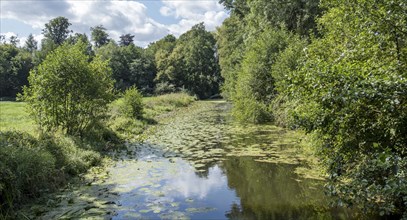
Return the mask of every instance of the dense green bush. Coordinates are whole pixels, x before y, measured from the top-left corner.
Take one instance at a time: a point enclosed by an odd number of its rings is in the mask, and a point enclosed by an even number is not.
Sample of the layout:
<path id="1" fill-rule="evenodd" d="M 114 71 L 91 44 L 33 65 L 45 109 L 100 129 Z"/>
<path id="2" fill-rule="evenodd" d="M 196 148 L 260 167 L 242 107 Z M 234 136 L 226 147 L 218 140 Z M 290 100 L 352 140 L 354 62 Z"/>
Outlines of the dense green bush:
<path id="1" fill-rule="evenodd" d="M 174 93 L 178 90 L 177 89 L 174 85 L 169 83 L 165 81 L 166 82 L 157 83 L 157 84 L 155 88 L 154 92 L 156 95 L 160 95 Z"/>
<path id="2" fill-rule="evenodd" d="M 76 45 L 72 45 L 65 43 L 49 54 L 43 62 L 34 70 L 30 72 L 29 80 L 30 86 L 24 88 L 24 93 L 23 100 L 27 101 L 30 113 L 41 128 L 48 131 L 60 128 L 69 134 L 82 134 L 87 127 L 103 118 L 106 113 L 106 106 L 112 99 L 113 81 L 111 78 L 111 72 L 107 63 L 96 57 L 89 63 L 90 57 L 82 52 L 87 45 L 79 41 Z"/>
<path id="3" fill-rule="evenodd" d="M 305 64 L 301 70 L 290 74 L 293 85 L 289 88 L 298 101 L 294 116 L 298 125 L 317 135 L 319 154 L 327 167 L 330 175 L 330 192 L 338 197 L 340 202 L 355 206 L 367 212 L 375 212 L 384 215 L 407 215 L 407 186 L 405 182 L 407 153 L 407 79 L 406 71 L 407 63 L 406 25 L 407 5 L 401 1 L 385 1 L 373 2 L 340 0 L 323 4 L 329 9 L 320 20 L 321 30 L 324 34 L 323 38 L 314 40 L 307 49 Z"/>
<path id="4" fill-rule="evenodd" d="M 11 209 L 16 201 L 20 201 L 26 198 L 32 198 L 39 195 L 40 191 L 53 187 L 53 180 L 56 173 L 55 166 L 56 160 L 50 152 L 40 147 L 38 141 L 33 137 L 25 133 L 7 132 L 0 132 L 0 210 L 5 211 Z"/>
<path id="5" fill-rule="evenodd" d="M 6 132 L 0 132 L 0 217 L 7 217 L 7 211 L 12 215 L 14 207 L 28 199 L 35 198 L 46 192 L 54 190 L 65 183 L 69 176 L 74 176 L 87 171 L 91 167 L 101 163 L 101 157 L 100 153 L 94 150 L 95 146 L 93 143 L 76 138 L 60 135 L 52 136 L 46 135 L 36 138 L 26 133 L 10 131 Z"/>
<path id="6" fill-rule="evenodd" d="M 141 119 L 143 116 L 143 107 L 142 96 L 140 92 L 138 91 L 136 87 L 129 87 L 124 93 L 122 105 L 120 107 L 120 112 L 124 115 L 131 118 Z"/>

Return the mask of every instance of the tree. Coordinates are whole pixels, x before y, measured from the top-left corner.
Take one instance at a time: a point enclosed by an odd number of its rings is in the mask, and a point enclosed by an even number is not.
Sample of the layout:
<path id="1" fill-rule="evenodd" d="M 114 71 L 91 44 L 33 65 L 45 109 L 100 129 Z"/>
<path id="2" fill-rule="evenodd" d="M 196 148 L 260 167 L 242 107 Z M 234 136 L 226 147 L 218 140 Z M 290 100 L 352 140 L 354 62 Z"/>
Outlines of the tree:
<path id="1" fill-rule="evenodd" d="M 149 45 L 146 50 L 147 55 L 153 58 L 157 55 L 156 54 L 159 50 L 163 50 L 169 52 L 171 52 L 175 46 L 176 44 L 176 37 L 170 34 L 168 35 L 167 35 L 161 39 L 155 42 L 149 44 Z"/>
<path id="2" fill-rule="evenodd" d="M 120 47 L 111 41 L 110 43 L 99 48 L 96 52 L 99 55 L 105 60 L 108 60 L 113 73 L 113 77 L 115 80 L 115 87 L 120 90 L 124 91 L 128 88 L 135 85 L 142 93 L 151 93 L 154 88 L 154 79 L 156 75 L 156 70 L 153 58 L 146 53 L 143 49 L 132 44 L 128 46 L 124 46 Z"/>
<path id="3" fill-rule="evenodd" d="M 24 50 L 25 48 L 28 52 L 32 53 L 36 51 L 37 49 L 37 45 L 38 43 L 34 38 L 33 34 L 29 34 L 29 35 L 26 41 L 25 40 Z"/>
<path id="4" fill-rule="evenodd" d="M 160 54 L 156 54 L 156 60 L 158 57 L 157 67 L 159 71 L 157 74 L 157 81 L 168 81 L 177 87 L 186 89 L 195 94 L 200 98 L 207 98 L 215 94 L 219 93 L 219 87 L 222 80 L 220 73 L 218 61 L 216 54 L 216 49 L 214 36 L 210 32 L 206 31 L 203 22 L 192 27 L 192 29 L 180 36 L 175 47 L 169 55 L 166 51 L 160 53 L 164 55 L 162 58 Z"/>
<path id="5" fill-rule="evenodd" d="M 0 35 L 0 44 L 5 44 L 6 42 L 6 40 L 5 35 Z"/>
<path id="6" fill-rule="evenodd" d="M 95 47 L 98 48 L 109 43 L 109 36 L 107 32 L 106 33 L 106 28 L 103 27 L 103 25 L 98 25 L 98 26 L 90 28 L 91 32 L 91 38 L 94 43 Z"/>
<path id="7" fill-rule="evenodd" d="M 32 54 L 24 50 L 19 49 L 15 45 L 11 44 L 0 44 L 0 97 L 16 97 L 16 93 L 17 94 L 22 91 L 22 87 L 28 83 L 27 79 L 29 71 L 33 68 Z"/>
<path id="8" fill-rule="evenodd" d="M 111 71 L 106 61 L 102 61 L 99 57 L 94 58 L 92 62 L 89 62 L 89 56 L 83 53 L 86 46 L 83 42 L 72 45 L 65 43 L 49 54 L 43 62 L 34 70 L 30 72 L 29 80 L 30 86 L 24 88 L 24 94 L 23 98 L 28 104 L 29 112 L 39 126 L 43 129 L 48 131 L 60 128 L 68 134 L 82 134 L 84 130 L 97 121 L 104 117 L 107 109 L 106 105 L 113 99 L 113 81 L 111 78 Z"/>
<path id="9" fill-rule="evenodd" d="M 46 24 L 45 23 L 45 28 L 42 30 L 42 34 L 43 32 L 45 38 L 51 40 L 54 44 L 59 45 L 61 45 L 67 38 L 68 36 L 72 31 L 68 29 L 71 24 L 67 18 L 60 16 L 51 20 Z"/>
<path id="10" fill-rule="evenodd" d="M 79 41 L 83 42 L 86 46 L 84 53 L 88 55 L 93 56 L 94 55 L 94 51 L 92 50 L 92 46 L 89 40 L 87 35 L 84 32 L 83 34 L 79 33 L 75 33 L 74 35 L 69 37 L 67 40 L 69 43 L 73 45 L 79 42 Z"/>
<path id="11" fill-rule="evenodd" d="M 231 16 L 224 21 L 221 27 L 217 29 L 216 37 L 217 41 L 219 58 L 219 64 L 221 68 L 221 76 L 225 79 L 224 83 L 222 87 L 222 92 L 225 98 L 230 100 L 235 91 L 237 79 L 237 74 L 241 67 L 241 62 L 243 58 L 245 45 L 244 44 L 244 37 L 245 31 L 242 29 L 245 25 L 245 21 L 236 16 Z"/>
<path id="12" fill-rule="evenodd" d="M 318 151 L 326 166 L 330 177 L 329 187 L 330 193 L 338 198 L 339 202 L 358 207 L 369 212 L 374 212 L 383 215 L 397 215 L 407 217 L 407 180 L 406 176 L 407 164 L 407 79 L 406 75 L 407 61 L 407 5 L 403 0 L 389 1 L 358 1 L 340 0 L 336 1 L 327 1 L 322 5 L 328 10 L 319 20 L 323 38 L 314 40 L 307 50 L 305 63 L 299 71 L 287 76 L 292 79 L 291 93 L 295 95 L 299 103 L 294 112 L 294 117 L 297 123 L 308 132 L 312 132 L 318 139 Z"/>
<path id="13" fill-rule="evenodd" d="M 141 119 L 143 115 L 143 107 L 144 109 L 142 98 L 143 97 L 140 92 L 139 92 L 135 86 L 134 86 L 127 88 L 124 93 L 123 98 L 123 102 L 119 109 L 121 113 L 127 117 L 132 118 Z"/>
<path id="14" fill-rule="evenodd" d="M 133 44 L 133 38 L 136 36 L 129 34 L 124 34 L 126 35 L 121 35 L 120 38 L 119 45 L 122 46 L 130 46 L 128 45 Z"/>
<path id="15" fill-rule="evenodd" d="M 19 45 L 20 39 L 19 41 L 18 36 L 11 36 L 9 40 L 11 45 L 17 46 L 18 43 Z"/>

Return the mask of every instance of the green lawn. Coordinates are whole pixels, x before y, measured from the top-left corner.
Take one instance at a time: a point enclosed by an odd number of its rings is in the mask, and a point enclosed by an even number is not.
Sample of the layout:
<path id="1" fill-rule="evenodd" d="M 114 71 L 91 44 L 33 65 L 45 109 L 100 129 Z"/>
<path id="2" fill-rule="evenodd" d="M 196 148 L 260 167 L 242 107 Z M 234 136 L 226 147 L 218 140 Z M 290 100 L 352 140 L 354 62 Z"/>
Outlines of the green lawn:
<path id="1" fill-rule="evenodd" d="M 33 134 L 35 130 L 35 126 L 33 120 L 29 116 L 25 109 L 26 103 L 22 102 L 4 101 L 0 101 L 0 131 L 6 131 L 13 130 L 24 131 Z"/>
<path id="2" fill-rule="evenodd" d="M 29 116 L 25 109 L 26 103 L 22 102 L 6 101 L 0 101 L 0 131 L 6 131 L 15 130 L 27 132 L 31 134 L 35 134 L 36 127 L 33 120 Z M 175 94 L 168 94 L 155 97 L 147 97 L 143 98 L 143 102 L 145 106 L 145 116 L 149 118 L 153 118 L 156 116 L 175 109 L 181 107 L 187 106 L 194 101 L 194 97 L 188 95 L 184 93 L 179 93 Z M 118 114 L 118 108 L 122 103 L 122 99 L 118 99 L 110 104 L 110 110 L 113 115 Z"/>

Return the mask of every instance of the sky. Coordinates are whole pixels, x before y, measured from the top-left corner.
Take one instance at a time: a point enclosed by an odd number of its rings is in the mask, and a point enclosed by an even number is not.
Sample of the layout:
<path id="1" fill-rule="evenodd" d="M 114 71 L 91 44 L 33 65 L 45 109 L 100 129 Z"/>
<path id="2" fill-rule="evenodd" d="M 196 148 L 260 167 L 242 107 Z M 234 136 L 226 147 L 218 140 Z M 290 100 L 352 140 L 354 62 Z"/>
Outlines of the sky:
<path id="1" fill-rule="evenodd" d="M 4 35 L 8 38 L 17 35 L 20 40 L 20 44 L 24 44 L 28 35 L 32 33 L 35 39 L 40 42 L 43 37 L 42 30 L 47 22 L 52 19 L 59 16 L 63 16 L 69 19 L 71 24 L 70 29 L 75 33 L 86 33 L 90 38 L 90 27 L 94 27 L 98 25 L 103 25 L 107 30 L 110 37 L 117 41 L 120 35 L 129 33 L 135 35 L 134 40 L 136 45 L 145 47 L 150 43 L 158 40 L 168 34 L 172 34 L 178 36 L 187 31 L 194 25 L 203 21 L 208 31 L 215 30 L 223 21 L 228 15 L 227 11 L 218 2 L 218 0 L 120 0 L 95 0 L 91 1 L 79 0 L 0 0 L 0 34 Z"/>

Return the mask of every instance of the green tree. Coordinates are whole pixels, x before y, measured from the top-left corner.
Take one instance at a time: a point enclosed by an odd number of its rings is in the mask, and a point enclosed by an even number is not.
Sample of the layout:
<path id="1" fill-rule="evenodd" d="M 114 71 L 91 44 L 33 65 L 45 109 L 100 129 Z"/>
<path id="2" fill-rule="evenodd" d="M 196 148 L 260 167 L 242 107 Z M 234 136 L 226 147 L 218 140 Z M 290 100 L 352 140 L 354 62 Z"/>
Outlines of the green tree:
<path id="1" fill-rule="evenodd" d="M 48 55 L 44 61 L 34 70 L 30 72 L 29 80 L 30 86 L 24 88 L 24 94 L 23 99 L 28 102 L 29 111 L 38 125 L 45 130 L 54 130 L 59 128 L 69 134 L 81 134 L 88 126 L 104 117 L 107 108 L 106 106 L 112 99 L 113 81 L 111 78 L 111 72 L 107 62 L 102 61 L 98 56 L 89 63 L 89 56 L 83 53 L 86 46 L 83 42 L 79 42 L 74 45 L 66 43 L 59 47 Z"/>
<path id="2" fill-rule="evenodd" d="M 313 41 L 306 51 L 306 60 L 302 69 L 288 76 L 292 79 L 291 91 L 301 103 L 296 108 L 294 116 L 298 124 L 308 131 L 314 133 L 318 139 L 318 149 L 321 157 L 328 168 L 330 179 L 329 189 L 333 196 L 337 196 L 340 202 L 356 206 L 370 212 L 391 215 L 403 215 L 407 218 L 407 183 L 406 179 L 407 161 L 407 77 L 406 73 L 407 63 L 407 4 L 403 0 L 389 1 L 358 1 L 339 0 L 324 2 L 323 6 L 328 10 L 319 20 L 323 37 Z"/>
<path id="3" fill-rule="evenodd" d="M 28 36 L 26 42 L 25 40 L 24 50 L 25 48 L 28 52 L 32 53 L 35 52 L 38 48 L 38 42 L 35 40 L 33 35 L 32 34 L 28 34 L 30 35 Z"/>
<path id="4" fill-rule="evenodd" d="M 164 57 L 165 62 L 162 64 L 157 63 L 157 67 L 159 71 L 157 74 L 158 80 L 167 80 L 171 83 L 180 88 L 184 88 L 195 94 L 200 98 L 207 98 L 215 94 L 219 93 L 219 87 L 222 80 L 220 73 L 218 61 L 216 54 L 216 42 L 212 33 L 206 31 L 203 22 L 192 27 L 192 29 L 180 36 L 175 47 L 171 53 L 167 58 Z M 157 58 L 161 60 L 161 56 Z M 166 55 L 164 51 L 164 56 Z"/>
<path id="5" fill-rule="evenodd" d="M 0 44 L 0 97 L 16 97 L 16 94 L 22 91 L 22 87 L 28 83 L 27 79 L 29 71 L 33 68 L 32 54 L 24 50 L 18 48 L 12 44 Z"/>
<path id="6" fill-rule="evenodd" d="M 146 54 L 151 57 L 154 58 L 159 50 L 163 50 L 169 52 L 171 52 L 174 48 L 176 44 L 176 37 L 170 34 L 168 35 L 167 35 L 161 39 L 155 42 L 149 44 L 149 45 L 146 49 Z"/>
<path id="7" fill-rule="evenodd" d="M 98 25 L 98 26 L 90 28 L 91 32 L 91 38 L 94 43 L 95 47 L 98 48 L 109 43 L 109 36 L 107 32 L 106 33 L 106 28 L 103 27 L 103 25 Z"/>
<path id="8" fill-rule="evenodd" d="M 287 47 L 288 43 L 287 41 L 292 37 L 285 29 L 265 28 L 262 33 L 257 33 L 257 38 L 251 38 L 247 41 L 243 59 L 241 64 L 241 68 L 237 75 L 235 92 L 232 96 L 232 99 L 235 104 L 233 111 L 233 115 L 240 120 L 254 122 L 258 123 L 272 120 L 272 110 L 269 108 L 272 101 L 277 95 L 277 91 L 275 87 L 276 81 L 272 73 L 272 68 L 281 52 Z"/>
<path id="9" fill-rule="evenodd" d="M 149 45 L 146 50 L 147 56 L 151 57 L 154 61 L 156 69 L 157 74 L 155 80 L 161 86 L 172 88 L 167 91 L 174 91 L 176 90 L 174 85 L 169 83 L 168 72 L 167 68 L 169 65 L 169 57 L 176 45 L 176 37 L 172 35 L 168 35 L 163 38 Z M 168 89 L 158 89 L 161 91 L 165 91 Z"/>
<path id="10" fill-rule="evenodd" d="M 11 36 L 9 40 L 10 44 L 11 44 L 15 46 L 17 46 L 18 43 L 19 45 L 20 39 L 19 41 L 18 36 Z"/>
<path id="11" fill-rule="evenodd" d="M 79 42 L 79 41 L 83 42 L 86 46 L 84 53 L 88 55 L 93 56 L 94 55 L 94 51 L 92 50 L 92 46 L 87 35 L 84 32 L 83 34 L 79 33 L 75 33 L 75 34 L 71 36 L 66 40 L 71 44 L 75 44 Z"/>
<path id="12" fill-rule="evenodd" d="M 120 107 L 120 112 L 126 116 L 131 118 L 135 118 L 139 119 L 142 118 L 143 114 L 143 107 L 142 96 L 140 92 L 138 91 L 136 87 L 132 86 L 127 89 L 124 93 L 123 99 L 123 103 Z"/>
<path id="13" fill-rule="evenodd" d="M 231 97 L 235 92 L 236 85 L 237 79 L 237 74 L 240 70 L 241 66 L 241 62 L 243 58 L 244 52 L 244 33 L 243 26 L 245 26 L 245 21 L 236 16 L 232 15 L 223 22 L 222 26 L 218 28 L 216 36 L 218 48 L 219 60 L 219 64 L 221 68 L 221 74 L 224 79 L 224 83 L 222 87 L 222 91 L 225 98 L 231 99 Z"/>
<path id="14" fill-rule="evenodd" d="M 121 35 L 120 38 L 119 45 L 122 46 L 130 46 L 128 45 L 133 44 L 134 38 L 136 36 L 129 34 L 123 34 L 125 35 Z"/>
<path id="15" fill-rule="evenodd" d="M 67 38 L 70 32 L 71 33 L 72 31 L 68 29 L 71 24 L 67 18 L 60 16 L 51 20 L 46 24 L 45 23 L 45 27 L 42 31 L 42 34 L 43 32 L 45 38 L 48 39 L 57 45 L 61 45 Z"/>

